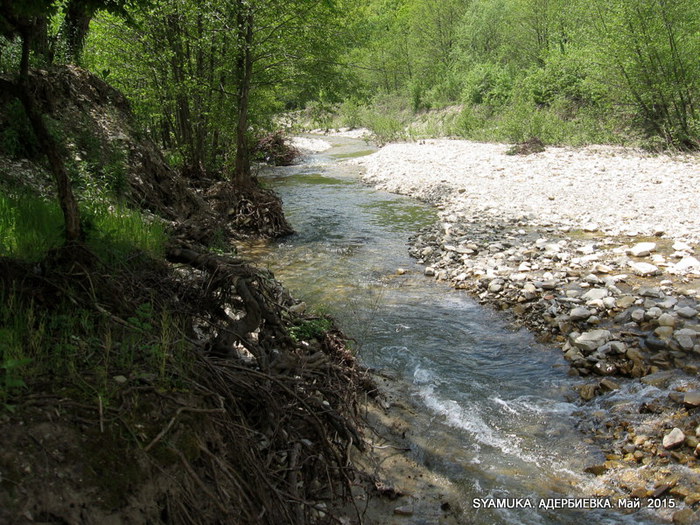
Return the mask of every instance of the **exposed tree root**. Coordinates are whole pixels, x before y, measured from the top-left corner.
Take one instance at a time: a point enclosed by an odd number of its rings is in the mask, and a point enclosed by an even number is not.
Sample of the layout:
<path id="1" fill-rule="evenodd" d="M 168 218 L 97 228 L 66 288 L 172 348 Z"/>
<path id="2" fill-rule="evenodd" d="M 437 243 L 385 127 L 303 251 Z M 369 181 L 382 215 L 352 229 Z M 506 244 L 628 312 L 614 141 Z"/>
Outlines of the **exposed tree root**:
<path id="1" fill-rule="evenodd" d="M 236 231 L 255 236 L 280 237 L 294 232 L 284 216 L 281 201 L 273 191 L 259 187 L 257 183 L 242 187 L 238 187 L 231 183 L 227 182 L 217 184 L 207 192 L 207 197 L 213 200 L 215 209 L 229 220 L 231 225 Z"/>
<path id="2" fill-rule="evenodd" d="M 102 395 L 83 393 L 100 391 L 98 376 L 92 367 L 77 371 L 86 390 L 71 394 L 49 377 L 35 378 L 32 391 L 46 393 L 18 399 L 18 414 L 0 419 L 0 434 L 7 436 L 5 449 L 21 452 L 19 456 L 0 453 L 0 472 L 12 472 L 13 495 L 0 493 L 0 506 L 14 511 L 7 519 L 27 513 L 70 523 L 122 518 L 134 523 L 208 524 L 213 523 L 271 524 L 339 523 L 329 510 L 331 504 L 348 497 L 355 472 L 348 457 L 351 447 L 364 448 L 356 411 L 358 392 L 369 383 L 339 333 L 333 330 L 298 342 L 290 336 L 288 326 L 306 321 L 290 316 L 293 300 L 270 275 L 259 272 L 238 259 L 201 252 L 186 246 L 175 246 L 167 254 L 174 268 L 144 258 L 137 275 L 125 268 L 120 275 L 109 275 L 97 259 L 56 257 L 40 269 L 0 258 L 3 288 L 30 299 L 37 309 L 48 310 L 64 300 L 101 318 L 113 334 L 145 329 L 134 324 L 134 310 L 146 300 L 155 308 L 149 329 L 158 334 L 159 311 L 168 311 L 186 321 L 179 336 L 189 349 L 183 363 L 164 370 L 170 382 L 162 384 L 144 364 L 130 370 L 107 369 L 107 378 L 121 374 L 127 381 L 118 385 L 109 379 L 109 390 Z M 61 462 L 45 450 L 64 450 Z M 26 437 L 41 434 L 41 443 Z M 58 472 L 65 481 L 54 483 Z"/>

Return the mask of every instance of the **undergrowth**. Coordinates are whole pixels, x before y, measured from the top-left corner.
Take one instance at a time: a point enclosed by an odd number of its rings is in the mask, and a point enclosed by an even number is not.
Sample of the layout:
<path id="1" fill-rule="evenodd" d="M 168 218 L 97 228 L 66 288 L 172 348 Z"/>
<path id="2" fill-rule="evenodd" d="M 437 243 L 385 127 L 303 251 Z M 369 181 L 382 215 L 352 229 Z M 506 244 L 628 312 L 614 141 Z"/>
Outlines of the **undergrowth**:
<path id="1" fill-rule="evenodd" d="M 127 260 L 135 249 L 156 256 L 163 256 L 167 235 L 163 224 L 156 220 L 148 220 L 142 213 L 133 210 L 122 204 L 111 204 L 106 201 L 97 200 L 89 204 L 85 203 L 81 205 L 81 209 L 88 246 L 97 255 L 107 262 L 116 263 Z M 27 194 L 12 195 L 0 193 L 0 255 L 35 262 L 45 256 L 48 251 L 61 245 L 63 236 L 62 225 L 63 219 L 58 203 Z"/>

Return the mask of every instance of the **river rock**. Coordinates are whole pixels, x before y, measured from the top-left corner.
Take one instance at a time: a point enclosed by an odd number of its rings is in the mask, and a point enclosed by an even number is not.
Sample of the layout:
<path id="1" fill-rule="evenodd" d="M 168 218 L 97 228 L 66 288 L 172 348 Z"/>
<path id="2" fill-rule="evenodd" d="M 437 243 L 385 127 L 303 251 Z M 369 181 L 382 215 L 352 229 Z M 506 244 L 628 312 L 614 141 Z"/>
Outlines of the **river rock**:
<path id="1" fill-rule="evenodd" d="M 601 380 L 599 384 L 600 388 L 603 392 L 608 392 L 618 390 L 620 387 L 620 385 L 614 381 L 608 378 L 606 378 Z"/>
<path id="2" fill-rule="evenodd" d="M 645 312 L 643 309 L 639 308 L 632 311 L 631 316 L 631 318 L 634 322 L 639 323 L 643 322 L 645 318 Z"/>
<path id="3" fill-rule="evenodd" d="M 695 407 L 700 406 L 700 391 L 695 391 L 691 392 L 685 392 L 683 399 L 683 403 L 689 406 Z"/>
<path id="4" fill-rule="evenodd" d="M 685 440 L 685 435 L 682 430 L 678 428 L 674 428 L 673 430 L 664 436 L 662 443 L 664 448 L 668 450 L 675 448 L 683 444 Z"/>
<path id="5" fill-rule="evenodd" d="M 402 506 L 394 508 L 394 514 L 401 516 L 411 516 L 414 514 L 414 510 L 412 506 L 411 506 L 405 505 L 407 506 Z"/>
<path id="6" fill-rule="evenodd" d="M 590 401 L 595 397 L 598 386 L 594 383 L 589 384 L 585 384 L 578 387 L 577 388 L 580 398 L 584 401 Z"/>
<path id="7" fill-rule="evenodd" d="M 660 317 L 663 312 L 660 308 L 654 306 L 646 310 L 645 315 L 645 319 L 656 319 Z"/>
<path id="8" fill-rule="evenodd" d="M 425 268 L 424 272 L 425 276 L 435 276 L 436 272 L 434 268 L 429 266 Z"/>
<path id="9" fill-rule="evenodd" d="M 674 334 L 674 338 L 678 344 L 681 349 L 687 352 L 692 351 L 694 347 L 694 343 L 693 338 L 685 335 L 680 335 L 679 336 L 677 332 Z"/>
<path id="10" fill-rule="evenodd" d="M 628 263 L 633 272 L 637 275 L 642 276 L 652 276 L 659 275 L 661 272 L 658 267 L 652 264 L 643 262 L 636 262 L 632 261 Z"/>
<path id="11" fill-rule="evenodd" d="M 624 309 L 628 308 L 634 304 L 636 300 L 637 299 L 633 296 L 629 295 L 624 295 L 626 296 L 619 297 L 617 300 L 617 306 L 620 308 Z"/>
<path id="12" fill-rule="evenodd" d="M 696 258 L 691 256 L 687 256 L 682 259 L 672 267 L 678 273 L 695 272 L 700 271 L 700 261 Z"/>
<path id="13" fill-rule="evenodd" d="M 668 326 L 660 326 L 654 330 L 654 334 L 660 338 L 664 340 L 668 340 L 672 338 L 674 334 L 672 327 Z"/>
<path id="14" fill-rule="evenodd" d="M 697 525 L 700 521 L 700 512 L 694 510 L 690 508 L 686 508 L 677 511 L 673 513 L 672 520 L 673 525 Z"/>
<path id="15" fill-rule="evenodd" d="M 639 289 L 639 295 L 643 297 L 662 298 L 664 295 L 660 288 L 656 287 L 643 287 Z"/>
<path id="16" fill-rule="evenodd" d="M 584 351 L 592 352 L 607 342 L 611 339 L 611 333 L 607 330 L 595 330 L 583 333 L 574 340 L 574 345 Z"/>
<path id="17" fill-rule="evenodd" d="M 569 316 L 572 321 L 578 321 L 588 319 L 594 312 L 584 307 L 578 307 L 570 310 Z"/>
<path id="18" fill-rule="evenodd" d="M 675 316 L 671 314 L 667 313 L 662 313 L 658 318 L 658 322 L 660 326 L 665 327 L 675 327 L 677 320 Z"/>
<path id="19" fill-rule="evenodd" d="M 613 364 L 606 361 L 599 361 L 594 365 L 593 369 L 596 374 L 603 376 L 609 376 L 615 374 L 617 371 L 617 367 Z"/>
<path id="20" fill-rule="evenodd" d="M 690 307 L 682 307 L 677 309 L 676 308 L 676 313 L 681 317 L 686 319 L 690 319 L 696 316 L 698 311 L 694 308 Z"/>
<path id="21" fill-rule="evenodd" d="M 674 374 L 670 371 L 660 371 L 646 376 L 641 379 L 641 383 L 661 389 L 667 388 L 669 384 L 674 377 Z"/>
<path id="22" fill-rule="evenodd" d="M 642 242 L 636 244 L 629 250 L 630 254 L 636 257 L 642 257 L 650 255 L 651 252 L 655 251 L 657 246 L 656 243 L 650 242 Z"/>
<path id="23" fill-rule="evenodd" d="M 589 303 L 596 300 L 601 300 L 609 295 L 608 289 L 603 288 L 592 288 L 581 296 L 580 298 Z"/>

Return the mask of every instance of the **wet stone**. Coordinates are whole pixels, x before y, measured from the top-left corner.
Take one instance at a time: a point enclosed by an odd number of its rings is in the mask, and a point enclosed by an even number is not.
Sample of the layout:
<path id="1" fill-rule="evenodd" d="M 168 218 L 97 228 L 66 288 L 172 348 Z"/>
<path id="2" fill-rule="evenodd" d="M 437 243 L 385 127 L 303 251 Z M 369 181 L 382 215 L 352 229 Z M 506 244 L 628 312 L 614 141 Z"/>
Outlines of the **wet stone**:
<path id="1" fill-rule="evenodd" d="M 662 443 L 664 448 L 668 450 L 675 448 L 683 444 L 685 440 L 685 435 L 682 430 L 678 428 L 674 428 L 673 430 L 664 436 Z"/>
<path id="2" fill-rule="evenodd" d="M 700 391 L 696 391 L 692 392 L 685 392 L 683 399 L 683 403 L 689 406 L 695 407 L 700 406 Z"/>
<path id="3" fill-rule="evenodd" d="M 653 336 L 648 336 L 645 340 L 647 347 L 653 350 L 662 350 L 667 348 L 667 342 L 657 337 Z"/>

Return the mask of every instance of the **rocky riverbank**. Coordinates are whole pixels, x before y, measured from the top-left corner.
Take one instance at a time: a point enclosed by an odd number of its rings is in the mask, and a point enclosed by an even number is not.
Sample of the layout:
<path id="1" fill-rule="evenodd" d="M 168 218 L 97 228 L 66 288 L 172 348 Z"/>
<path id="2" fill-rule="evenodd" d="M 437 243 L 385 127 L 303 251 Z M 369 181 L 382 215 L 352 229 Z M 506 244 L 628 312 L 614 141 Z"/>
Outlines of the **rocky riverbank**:
<path id="1" fill-rule="evenodd" d="M 415 236 L 410 251 L 425 268 L 425 275 L 470 292 L 477 300 L 511 314 L 514 323 L 532 329 L 541 340 L 559 346 L 570 364 L 570 374 L 585 378 L 576 389 L 581 403 L 601 408 L 580 424 L 586 437 L 600 443 L 608 455 L 605 464 L 591 466 L 590 471 L 635 497 L 668 497 L 684 509 L 667 508 L 666 515 L 681 523 L 693 523 L 700 498 L 699 472 L 700 400 L 700 266 L 696 244 L 700 236 L 700 169 L 698 156 L 651 156 L 638 151 L 607 147 L 577 149 L 553 148 L 527 156 L 507 155 L 508 146 L 443 140 L 416 144 L 393 144 L 370 156 L 351 161 L 366 166 L 365 180 L 383 189 L 414 196 L 438 206 L 441 222 Z M 618 396 L 621 387 L 638 395 Z"/>

